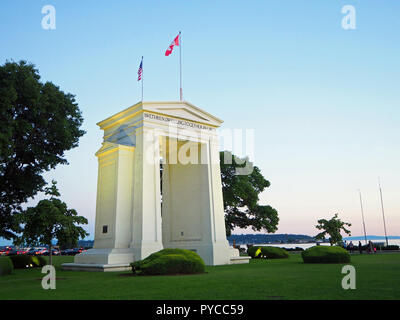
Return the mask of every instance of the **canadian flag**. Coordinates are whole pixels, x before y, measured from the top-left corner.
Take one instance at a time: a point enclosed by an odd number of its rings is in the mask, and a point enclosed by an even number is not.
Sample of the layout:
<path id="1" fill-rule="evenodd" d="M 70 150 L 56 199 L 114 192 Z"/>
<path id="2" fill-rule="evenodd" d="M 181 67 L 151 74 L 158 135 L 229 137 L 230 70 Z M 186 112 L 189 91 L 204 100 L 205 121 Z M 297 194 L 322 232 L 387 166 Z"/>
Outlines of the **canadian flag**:
<path id="1" fill-rule="evenodd" d="M 171 43 L 167 49 L 165 53 L 165 56 L 168 56 L 172 53 L 174 45 L 179 46 L 179 41 L 180 35 L 179 33 Z"/>

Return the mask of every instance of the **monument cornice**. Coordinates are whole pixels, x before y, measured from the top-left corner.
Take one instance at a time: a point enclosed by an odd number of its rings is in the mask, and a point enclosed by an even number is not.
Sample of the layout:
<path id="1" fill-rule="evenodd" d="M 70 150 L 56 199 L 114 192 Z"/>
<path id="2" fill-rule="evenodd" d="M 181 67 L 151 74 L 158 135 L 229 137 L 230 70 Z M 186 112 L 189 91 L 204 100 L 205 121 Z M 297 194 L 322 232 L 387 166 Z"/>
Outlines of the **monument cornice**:
<path id="1" fill-rule="evenodd" d="M 111 128 L 145 112 L 156 114 L 178 120 L 183 120 L 208 126 L 215 128 L 218 128 L 223 122 L 222 120 L 216 117 L 186 101 L 165 101 L 161 102 L 139 102 L 110 117 L 109 117 L 104 120 L 97 123 L 97 124 L 103 131 Z M 178 112 L 183 112 L 186 114 L 179 116 Z M 187 114 L 192 117 L 188 119 Z"/>
<path id="2" fill-rule="evenodd" d="M 101 148 L 97 151 L 95 155 L 98 157 L 103 157 L 119 150 L 122 150 L 133 151 L 135 147 L 133 146 L 129 146 L 115 143 L 109 142 L 103 142 L 103 144 Z"/>

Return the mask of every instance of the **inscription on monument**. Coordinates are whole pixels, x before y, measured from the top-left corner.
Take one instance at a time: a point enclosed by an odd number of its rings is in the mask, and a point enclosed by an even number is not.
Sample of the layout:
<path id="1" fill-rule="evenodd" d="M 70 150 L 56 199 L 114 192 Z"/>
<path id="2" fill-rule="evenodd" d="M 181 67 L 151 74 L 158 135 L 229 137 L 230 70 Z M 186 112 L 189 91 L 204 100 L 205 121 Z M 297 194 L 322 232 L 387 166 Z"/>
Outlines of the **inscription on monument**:
<path id="1" fill-rule="evenodd" d="M 186 127 L 195 128 L 203 130 L 207 130 L 211 131 L 215 130 L 215 128 L 189 121 L 185 120 L 180 120 L 159 115 L 148 113 L 144 113 L 144 118 L 145 118 L 167 122 L 178 126 L 179 127 Z"/>

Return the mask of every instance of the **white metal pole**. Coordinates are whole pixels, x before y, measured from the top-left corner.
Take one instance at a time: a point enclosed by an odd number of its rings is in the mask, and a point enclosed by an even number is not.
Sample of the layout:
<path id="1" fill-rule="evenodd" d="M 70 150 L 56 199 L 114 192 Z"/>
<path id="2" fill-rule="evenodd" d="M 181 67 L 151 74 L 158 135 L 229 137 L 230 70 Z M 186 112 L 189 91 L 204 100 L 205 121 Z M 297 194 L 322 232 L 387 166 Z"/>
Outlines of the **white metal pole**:
<path id="1" fill-rule="evenodd" d="M 180 72 L 180 101 L 183 101 L 183 97 L 182 82 L 182 71 L 181 54 L 182 43 L 181 36 L 181 31 L 179 31 L 179 48 L 180 52 L 179 56 Z"/>
<path id="2" fill-rule="evenodd" d="M 143 101 L 143 84 L 144 72 L 143 59 L 143 55 L 142 57 L 142 74 L 141 78 L 142 82 L 142 103 Z"/>
<path id="3" fill-rule="evenodd" d="M 365 240 L 366 245 L 368 244 L 367 239 L 365 224 L 364 217 L 363 205 L 362 202 L 361 192 L 359 189 L 359 194 L 361 209 L 362 217 L 363 225 Z"/>
<path id="4" fill-rule="evenodd" d="M 387 247 L 388 245 L 388 239 L 386 229 L 385 217 L 384 210 L 383 199 L 381 186 L 380 181 L 380 179 L 378 179 L 379 181 L 379 186 L 380 194 L 381 204 L 383 220 L 385 236 L 386 242 Z"/>

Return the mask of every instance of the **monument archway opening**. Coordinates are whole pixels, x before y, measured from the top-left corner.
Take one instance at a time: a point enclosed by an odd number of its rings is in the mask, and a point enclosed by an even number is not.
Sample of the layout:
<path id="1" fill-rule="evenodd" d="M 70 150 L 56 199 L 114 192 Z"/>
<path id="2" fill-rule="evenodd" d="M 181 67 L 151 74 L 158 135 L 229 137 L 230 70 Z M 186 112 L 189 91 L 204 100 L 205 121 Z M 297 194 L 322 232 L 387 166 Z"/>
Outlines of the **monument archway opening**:
<path id="1" fill-rule="evenodd" d="M 208 188 L 208 164 L 205 160 L 203 153 L 207 153 L 206 144 L 197 141 L 172 139 L 165 136 L 165 144 L 161 146 L 161 150 L 165 152 L 165 158 L 163 158 L 161 183 L 162 197 L 162 242 L 164 248 L 182 248 L 192 250 L 200 254 L 206 254 L 204 238 L 211 237 L 211 226 L 209 214 L 210 208 L 210 194 Z"/>

